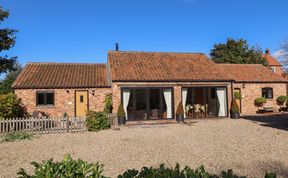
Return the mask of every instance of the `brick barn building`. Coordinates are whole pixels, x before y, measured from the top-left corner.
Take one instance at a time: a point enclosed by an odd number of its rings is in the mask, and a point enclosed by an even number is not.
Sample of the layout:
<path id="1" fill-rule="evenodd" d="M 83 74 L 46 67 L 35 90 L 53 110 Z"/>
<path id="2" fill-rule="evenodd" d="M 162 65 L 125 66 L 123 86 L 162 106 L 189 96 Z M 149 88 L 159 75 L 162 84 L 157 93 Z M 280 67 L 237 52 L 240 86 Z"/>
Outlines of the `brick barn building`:
<path id="1" fill-rule="evenodd" d="M 256 64 L 216 64 L 204 54 L 200 53 L 143 52 L 109 51 L 107 64 L 47 63 L 28 63 L 13 85 L 14 92 L 22 101 L 27 108 L 28 112 L 41 111 L 47 113 L 51 116 L 62 116 L 65 112 L 70 116 L 83 116 L 88 110 L 103 111 L 105 95 L 112 93 L 113 105 L 113 112 L 117 112 L 118 105 L 122 102 L 128 121 L 139 120 L 166 119 L 174 119 L 176 109 L 179 103 L 182 102 L 186 118 L 207 118 L 228 117 L 231 103 L 235 91 L 241 93 L 242 99 L 238 101 L 242 115 L 255 114 L 258 109 L 254 104 L 254 100 L 259 97 L 266 97 L 267 101 L 265 105 L 270 107 L 279 108 L 276 101 L 277 96 L 287 95 L 286 87 L 288 81 L 280 75 L 272 72 L 269 68 Z"/>

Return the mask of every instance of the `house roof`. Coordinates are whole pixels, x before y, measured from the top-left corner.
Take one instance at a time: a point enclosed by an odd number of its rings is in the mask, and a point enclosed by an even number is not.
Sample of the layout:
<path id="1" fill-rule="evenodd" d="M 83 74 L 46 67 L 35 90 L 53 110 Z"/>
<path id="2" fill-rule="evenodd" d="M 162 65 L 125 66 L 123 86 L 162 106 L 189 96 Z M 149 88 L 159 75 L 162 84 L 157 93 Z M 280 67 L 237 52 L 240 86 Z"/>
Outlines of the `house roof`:
<path id="1" fill-rule="evenodd" d="M 267 62 L 269 66 L 282 66 L 282 65 L 278 60 L 271 56 L 270 51 L 268 48 L 265 52 L 266 53 L 261 56 L 265 59 L 266 59 Z"/>
<path id="2" fill-rule="evenodd" d="M 284 82 L 288 82 L 285 78 L 280 75 L 277 74 L 272 72 L 271 70 L 264 66 L 260 64 L 217 64 L 220 68 L 222 67 L 225 71 L 226 69 L 227 74 L 237 82 Z"/>
<path id="3" fill-rule="evenodd" d="M 79 88 L 102 87 L 107 87 L 110 85 L 107 78 L 106 64 L 90 64 L 68 63 L 28 63 L 18 77 L 14 83 L 13 82 L 12 88 L 73 88 Z"/>
<path id="4" fill-rule="evenodd" d="M 108 51 L 108 62 L 110 67 L 111 79 L 113 81 L 152 81 L 161 81 L 165 82 L 174 81 L 231 81 L 232 79 L 227 76 L 222 68 L 217 67 L 217 65 L 204 54 L 200 53 L 183 53 L 161 52 L 135 52 L 113 51 Z"/>

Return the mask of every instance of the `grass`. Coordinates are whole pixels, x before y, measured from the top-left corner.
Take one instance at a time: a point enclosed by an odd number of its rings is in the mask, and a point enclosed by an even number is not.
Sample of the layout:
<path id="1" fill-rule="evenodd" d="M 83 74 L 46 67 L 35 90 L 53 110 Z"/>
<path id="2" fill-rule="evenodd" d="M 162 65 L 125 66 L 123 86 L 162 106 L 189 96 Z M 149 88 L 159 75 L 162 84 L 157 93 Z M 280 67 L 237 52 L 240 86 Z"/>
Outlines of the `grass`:
<path id="1" fill-rule="evenodd" d="M 12 133 L 8 133 L 2 136 L 0 136 L 0 142 L 11 142 L 23 140 L 27 139 L 31 139 L 34 135 L 26 132 L 10 132 Z"/>

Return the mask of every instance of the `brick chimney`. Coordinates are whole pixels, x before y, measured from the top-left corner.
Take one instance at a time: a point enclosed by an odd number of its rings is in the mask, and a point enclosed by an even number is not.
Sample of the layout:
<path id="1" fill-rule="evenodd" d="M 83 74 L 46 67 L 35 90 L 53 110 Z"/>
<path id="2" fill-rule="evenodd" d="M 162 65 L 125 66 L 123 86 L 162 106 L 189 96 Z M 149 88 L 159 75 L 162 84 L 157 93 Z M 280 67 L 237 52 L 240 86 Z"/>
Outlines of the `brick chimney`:
<path id="1" fill-rule="evenodd" d="M 268 47 L 265 52 L 266 54 L 270 55 L 270 49 Z"/>

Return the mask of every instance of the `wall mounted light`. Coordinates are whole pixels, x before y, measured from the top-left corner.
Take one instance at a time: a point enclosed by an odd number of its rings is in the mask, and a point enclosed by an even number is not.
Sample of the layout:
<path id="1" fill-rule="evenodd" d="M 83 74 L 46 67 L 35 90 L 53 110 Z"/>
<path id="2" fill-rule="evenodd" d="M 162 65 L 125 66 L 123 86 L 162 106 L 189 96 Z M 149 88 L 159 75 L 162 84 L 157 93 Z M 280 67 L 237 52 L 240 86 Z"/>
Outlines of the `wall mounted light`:
<path id="1" fill-rule="evenodd" d="M 68 90 L 65 91 L 68 93 L 70 93 L 70 91 Z"/>
<path id="2" fill-rule="evenodd" d="M 92 90 L 91 94 L 94 96 L 95 94 L 95 90 Z"/>
<path id="3" fill-rule="evenodd" d="M 242 87 L 244 90 L 245 88 L 245 84 L 243 82 Z"/>

